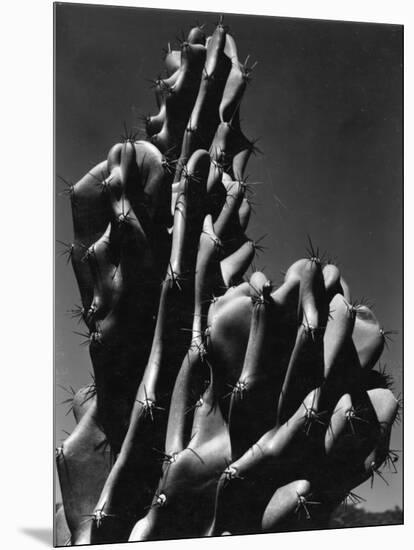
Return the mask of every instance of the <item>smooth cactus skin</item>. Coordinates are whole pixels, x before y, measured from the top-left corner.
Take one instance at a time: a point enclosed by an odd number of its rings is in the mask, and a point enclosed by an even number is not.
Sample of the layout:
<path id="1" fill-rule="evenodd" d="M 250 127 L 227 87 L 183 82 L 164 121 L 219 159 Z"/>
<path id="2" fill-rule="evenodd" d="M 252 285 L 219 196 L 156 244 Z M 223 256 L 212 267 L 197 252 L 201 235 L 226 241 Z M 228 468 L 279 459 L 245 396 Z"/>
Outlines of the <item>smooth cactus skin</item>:
<path id="1" fill-rule="evenodd" d="M 326 526 L 331 513 L 361 482 L 374 476 L 384 462 L 396 461 L 389 448 L 390 432 L 400 408 L 383 375 L 374 369 L 381 355 L 386 337 L 370 308 L 351 302 L 349 289 L 336 266 L 322 261 L 310 242 L 309 255 L 290 266 L 281 285 L 276 288 L 263 272 L 244 276 L 261 245 L 245 236 L 251 210 L 243 171 L 256 146 L 242 134 L 239 118 L 241 101 L 254 67 L 239 61 L 235 41 L 221 18 L 209 38 L 202 27 L 192 28 L 179 51 L 168 49 L 165 61 L 168 77 L 153 82 L 159 113 L 146 119 L 147 140 L 140 141 L 126 132 L 124 141 L 113 146 L 106 157 L 69 190 L 75 238 L 68 250 L 81 296 L 80 318 L 84 321 L 95 382 L 79 391 L 72 401 L 77 427 L 55 454 L 64 507 L 57 513 L 58 537 L 71 536 L 57 544 L 79 544 L 280 531 Z"/>

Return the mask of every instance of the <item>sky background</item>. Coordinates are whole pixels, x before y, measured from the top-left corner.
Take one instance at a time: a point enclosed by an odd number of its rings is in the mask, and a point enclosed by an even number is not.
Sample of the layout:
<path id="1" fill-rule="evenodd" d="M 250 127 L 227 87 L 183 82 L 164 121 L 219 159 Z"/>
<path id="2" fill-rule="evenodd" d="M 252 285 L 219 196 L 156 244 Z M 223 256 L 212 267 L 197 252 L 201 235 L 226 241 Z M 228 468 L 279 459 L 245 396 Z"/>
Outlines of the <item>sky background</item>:
<path id="1" fill-rule="evenodd" d="M 242 127 L 248 138 L 258 138 L 263 155 L 251 159 L 247 169 L 251 181 L 260 181 L 264 184 L 255 187 L 257 204 L 248 229 L 249 236 L 256 238 L 266 233 L 266 250 L 257 263 L 275 283 L 281 279 L 280 272 L 305 253 L 307 233 L 320 248 L 336 258 L 355 298 L 365 297 L 375 304 L 374 311 L 385 328 L 399 331 L 381 359 L 394 375 L 396 395 L 401 391 L 402 376 L 402 32 L 399 26 L 232 15 L 226 15 L 225 20 L 236 39 L 240 60 L 250 54 L 258 63 L 242 104 Z M 182 29 L 186 34 L 198 19 L 211 33 L 219 15 L 198 13 L 74 5 L 58 5 L 56 21 L 56 173 L 74 183 L 95 164 L 105 159 L 109 148 L 120 139 L 124 120 L 130 126 L 139 124 L 139 115 L 157 112 L 149 80 L 163 71 L 162 50 L 169 42 L 177 48 L 176 38 Z M 87 348 L 79 346 L 81 338 L 72 333 L 79 328 L 67 313 L 80 300 L 71 267 L 56 255 L 56 314 L 55 321 L 56 383 L 77 388 L 89 382 L 91 367 Z M 372 493 L 367 483 L 355 492 L 367 499 L 366 508 L 377 511 L 402 504 L 402 478 L 400 465 L 398 474 L 385 474 L 390 486 L 377 479 Z M 57 181 L 55 208 L 57 240 L 72 241 L 72 226 L 69 201 L 58 194 L 64 187 Z M 71 415 L 65 416 L 65 407 L 56 405 L 56 432 L 57 444 L 75 426 Z M 391 449 L 401 449 L 401 427 L 393 430 Z M 58 387 L 56 397 L 57 404 L 68 396 Z"/>

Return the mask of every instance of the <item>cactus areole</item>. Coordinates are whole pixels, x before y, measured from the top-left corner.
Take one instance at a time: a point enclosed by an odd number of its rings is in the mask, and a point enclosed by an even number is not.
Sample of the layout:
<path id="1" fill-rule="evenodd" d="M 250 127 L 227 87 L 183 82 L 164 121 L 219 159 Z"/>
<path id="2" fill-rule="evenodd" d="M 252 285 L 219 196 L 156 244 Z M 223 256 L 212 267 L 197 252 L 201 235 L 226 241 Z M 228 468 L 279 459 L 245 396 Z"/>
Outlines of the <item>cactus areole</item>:
<path id="1" fill-rule="evenodd" d="M 372 368 L 378 363 L 387 337 L 375 315 L 366 305 L 355 303 L 338 267 L 324 260 L 309 239 L 308 253 L 290 266 L 281 284 L 275 284 L 260 270 L 245 276 L 262 244 L 246 236 L 251 210 L 250 186 L 244 171 L 250 156 L 258 152 L 254 141 L 244 135 L 240 120 L 240 104 L 256 64 L 239 60 L 235 39 L 221 17 L 209 36 L 203 26 L 193 27 L 175 51 L 169 46 L 165 57 L 166 77 L 152 81 L 158 111 L 145 118 L 146 139 L 139 139 L 126 127 L 122 142 L 113 145 L 104 159 L 68 190 L 73 219 L 73 241 L 65 247 L 80 291 L 81 305 L 74 313 L 85 326 L 80 333 L 89 349 L 94 381 L 70 397 L 77 426 L 55 453 L 64 511 L 57 514 L 58 532 L 70 532 L 69 540 L 56 543 L 72 545 L 264 532 L 326 526 L 332 512 L 362 482 L 381 475 L 382 466 L 399 458 L 389 448 L 391 429 L 400 407 L 383 376 Z"/>

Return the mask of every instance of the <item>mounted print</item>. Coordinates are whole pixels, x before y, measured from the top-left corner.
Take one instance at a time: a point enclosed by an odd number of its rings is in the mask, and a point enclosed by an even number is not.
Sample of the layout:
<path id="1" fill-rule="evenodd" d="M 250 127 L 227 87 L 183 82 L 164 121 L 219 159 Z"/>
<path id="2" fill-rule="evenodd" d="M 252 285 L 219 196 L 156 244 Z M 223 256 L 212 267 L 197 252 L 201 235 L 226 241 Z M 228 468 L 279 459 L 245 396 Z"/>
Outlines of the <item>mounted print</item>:
<path id="1" fill-rule="evenodd" d="M 55 356 L 56 499 L 55 540 L 56 546 L 207 537 L 402 523 L 402 431 L 400 426 L 402 397 L 402 26 L 390 25 L 59 3 L 55 4 L 55 231 L 56 235 Z"/>

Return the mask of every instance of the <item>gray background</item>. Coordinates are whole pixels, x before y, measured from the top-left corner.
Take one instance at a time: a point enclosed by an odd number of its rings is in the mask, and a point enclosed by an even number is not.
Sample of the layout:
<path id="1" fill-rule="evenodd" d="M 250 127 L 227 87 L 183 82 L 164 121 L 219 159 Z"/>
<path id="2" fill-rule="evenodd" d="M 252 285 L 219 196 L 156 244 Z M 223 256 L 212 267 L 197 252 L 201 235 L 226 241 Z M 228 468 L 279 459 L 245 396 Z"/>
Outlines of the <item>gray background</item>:
<path id="1" fill-rule="evenodd" d="M 400 331 L 382 358 L 395 377 L 395 394 L 401 392 L 402 378 L 402 45 L 402 27 L 394 26 L 228 15 L 225 19 L 235 35 L 241 60 L 250 52 L 252 61 L 259 61 L 242 106 L 243 129 L 250 138 L 260 137 L 259 146 L 265 155 L 250 160 L 247 172 L 253 180 L 265 182 L 255 188 L 256 213 L 249 224 L 249 236 L 256 238 L 267 232 L 266 251 L 257 262 L 276 283 L 282 278 L 280 272 L 305 253 L 306 235 L 336 258 L 355 298 L 365 297 L 374 302 L 376 314 L 386 328 Z M 196 20 L 206 23 L 210 33 L 217 16 L 211 14 L 74 5 L 58 5 L 56 23 L 56 173 L 74 182 L 96 163 L 104 159 L 110 147 L 119 140 L 124 119 L 130 126 L 138 123 L 139 114 L 156 113 L 155 100 L 146 79 L 155 78 L 163 69 L 161 48 L 174 41 L 182 28 L 186 33 Z M 87 349 L 79 346 L 80 338 L 72 333 L 79 328 L 66 312 L 80 301 L 73 274 L 59 255 L 56 261 L 56 383 L 77 388 L 90 381 L 88 373 L 91 369 Z M 367 484 L 355 491 L 367 500 L 366 509 L 381 510 L 402 504 L 401 466 L 398 474 L 385 474 L 390 487 L 376 479 L 374 495 Z M 64 197 L 56 196 L 56 238 L 68 242 L 72 239 L 70 207 Z M 67 397 L 59 387 L 56 393 L 56 436 L 57 444 L 74 426 L 73 420 L 58 403 Z M 391 448 L 401 449 L 401 427 L 393 430 Z M 57 182 L 57 193 L 64 188 Z"/>

